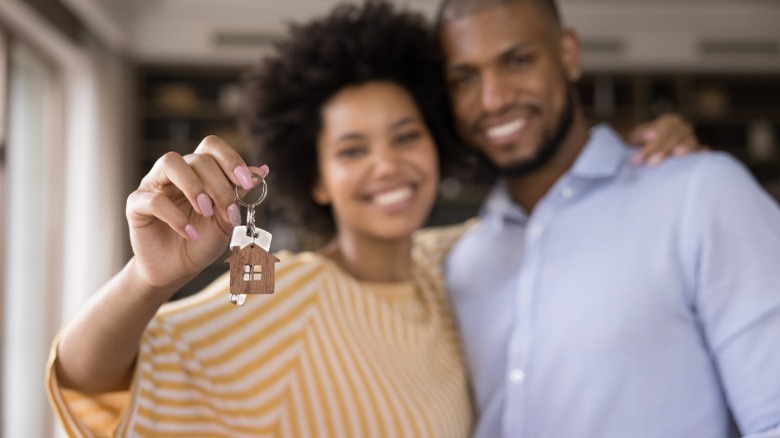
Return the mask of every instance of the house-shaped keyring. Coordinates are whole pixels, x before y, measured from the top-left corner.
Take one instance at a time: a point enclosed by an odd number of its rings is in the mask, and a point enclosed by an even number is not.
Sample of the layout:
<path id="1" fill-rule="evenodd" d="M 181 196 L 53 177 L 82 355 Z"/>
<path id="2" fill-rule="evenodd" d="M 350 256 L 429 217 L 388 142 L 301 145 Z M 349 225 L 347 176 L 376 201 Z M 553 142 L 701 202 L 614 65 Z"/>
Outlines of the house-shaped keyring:
<path id="1" fill-rule="evenodd" d="M 279 259 L 255 243 L 252 243 L 241 248 L 235 246 L 231 247 L 232 253 L 225 262 L 230 264 L 230 290 L 232 294 L 272 294 L 274 290 L 274 268 Z"/>

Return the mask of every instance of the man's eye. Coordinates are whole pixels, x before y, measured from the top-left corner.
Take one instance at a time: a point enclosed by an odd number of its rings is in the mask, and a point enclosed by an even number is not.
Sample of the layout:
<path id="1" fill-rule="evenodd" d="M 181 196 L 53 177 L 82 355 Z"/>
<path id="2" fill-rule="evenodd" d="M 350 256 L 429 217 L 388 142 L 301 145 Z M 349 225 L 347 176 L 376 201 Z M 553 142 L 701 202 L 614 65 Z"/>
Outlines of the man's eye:
<path id="1" fill-rule="evenodd" d="M 532 61 L 532 57 L 527 55 L 514 55 L 510 57 L 508 61 L 511 66 L 516 67 L 520 67 L 524 66 L 528 64 Z"/>
<path id="2" fill-rule="evenodd" d="M 471 83 L 475 80 L 475 75 L 471 73 L 467 72 L 462 73 L 454 74 L 450 76 L 448 81 L 451 87 L 456 88 L 465 86 Z"/>

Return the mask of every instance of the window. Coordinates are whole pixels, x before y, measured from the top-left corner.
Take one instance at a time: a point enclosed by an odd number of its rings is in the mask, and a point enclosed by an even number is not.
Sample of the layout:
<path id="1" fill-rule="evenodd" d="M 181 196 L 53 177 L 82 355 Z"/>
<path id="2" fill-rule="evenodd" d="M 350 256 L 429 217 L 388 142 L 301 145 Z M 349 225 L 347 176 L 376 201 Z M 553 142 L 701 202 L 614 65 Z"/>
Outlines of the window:
<path id="1" fill-rule="evenodd" d="M 6 436 L 49 436 L 52 424 L 46 409 L 46 397 L 39 383 L 44 372 L 52 336 L 59 321 L 59 302 L 57 298 L 61 279 L 58 259 L 61 249 L 61 233 L 56 212 L 61 211 L 62 183 L 58 164 L 62 159 L 61 127 L 62 113 L 62 91 L 57 73 L 41 54 L 22 42 L 14 40 L 6 48 L 8 95 L 5 102 L 7 126 L 3 209 L 5 272 L 3 280 L 4 299 L 3 380 L 3 428 Z M 47 267 L 45 276 L 40 273 L 41 266 Z"/>
<path id="2" fill-rule="evenodd" d="M 245 264 L 243 272 L 244 272 L 243 279 L 245 281 L 260 281 L 262 278 L 262 265 L 257 265 Z"/>

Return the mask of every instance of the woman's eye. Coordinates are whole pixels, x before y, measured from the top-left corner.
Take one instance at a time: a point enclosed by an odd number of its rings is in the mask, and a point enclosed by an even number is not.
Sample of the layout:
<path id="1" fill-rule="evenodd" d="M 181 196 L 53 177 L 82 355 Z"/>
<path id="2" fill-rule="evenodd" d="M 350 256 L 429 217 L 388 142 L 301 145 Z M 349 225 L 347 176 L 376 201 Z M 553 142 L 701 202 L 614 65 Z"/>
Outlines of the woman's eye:
<path id="1" fill-rule="evenodd" d="M 417 131 L 409 132 L 399 135 L 396 139 L 396 143 L 402 145 L 407 145 L 413 143 L 419 139 L 422 135 L 422 133 Z"/>
<path id="2" fill-rule="evenodd" d="M 356 158 L 365 155 L 366 151 L 366 148 L 362 146 L 352 146 L 350 147 L 346 147 L 339 150 L 336 154 L 338 158 L 346 158 L 344 159 L 352 158 Z"/>

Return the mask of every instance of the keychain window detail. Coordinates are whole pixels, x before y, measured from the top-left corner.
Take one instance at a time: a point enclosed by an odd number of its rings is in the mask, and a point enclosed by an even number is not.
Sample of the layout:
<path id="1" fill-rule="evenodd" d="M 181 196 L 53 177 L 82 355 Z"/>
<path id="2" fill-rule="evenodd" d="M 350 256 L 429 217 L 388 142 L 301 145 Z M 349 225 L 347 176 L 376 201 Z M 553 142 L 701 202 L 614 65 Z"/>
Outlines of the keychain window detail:
<path id="1" fill-rule="evenodd" d="M 274 274 L 275 264 L 280 260 L 269 252 L 271 237 L 270 233 L 255 226 L 255 207 L 265 199 L 267 192 L 267 186 L 264 178 L 254 175 L 260 178 L 260 185 L 261 193 L 255 201 L 249 202 L 245 198 L 249 197 L 251 191 L 242 197 L 237 186 L 236 190 L 236 199 L 239 204 L 247 208 L 247 225 L 234 227 L 230 247 L 232 254 L 224 261 L 230 264 L 230 302 L 237 305 L 242 305 L 245 301 L 247 294 L 270 294 L 274 292 Z"/>
<path id="2" fill-rule="evenodd" d="M 255 265 L 245 264 L 244 267 L 244 272 L 243 281 L 262 281 L 262 265 Z"/>

